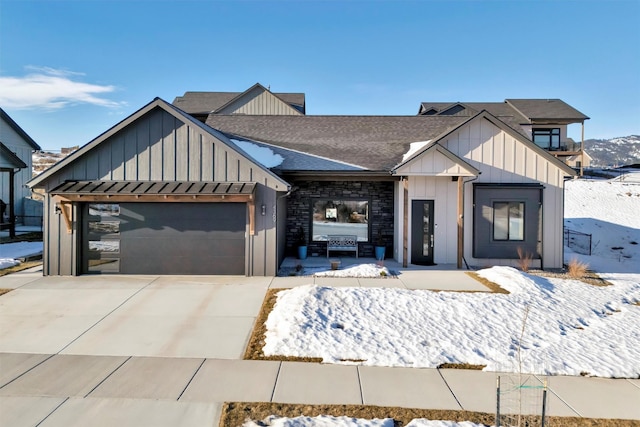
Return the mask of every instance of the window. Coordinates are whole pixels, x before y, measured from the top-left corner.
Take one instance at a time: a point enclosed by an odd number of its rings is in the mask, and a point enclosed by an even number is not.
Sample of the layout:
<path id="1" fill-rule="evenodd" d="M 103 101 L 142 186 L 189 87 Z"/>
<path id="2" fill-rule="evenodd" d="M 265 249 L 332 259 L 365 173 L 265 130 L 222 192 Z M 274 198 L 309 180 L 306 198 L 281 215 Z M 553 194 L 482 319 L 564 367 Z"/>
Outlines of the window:
<path id="1" fill-rule="evenodd" d="M 524 240 L 524 220 L 525 204 L 522 202 L 493 202 L 493 239 L 497 241 L 520 241 Z"/>
<path id="2" fill-rule="evenodd" d="M 500 259 L 518 259 L 518 248 L 532 254 L 537 258 L 541 256 L 542 234 L 542 214 L 543 202 L 542 198 L 543 186 L 538 184 L 501 184 L 479 183 L 474 185 L 473 228 L 473 256 L 477 258 Z"/>
<path id="3" fill-rule="evenodd" d="M 560 141 L 560 128 L 549 128 L 547 129 L 532 129 L 532 138 L 534 143 L 538 146 L 544 149 L 549 150 L 561 150 Z"/>
<path id="4" fill-rule="evenodd" d="M 313 202 L 313 208 L 312 241 L 326 241 L 329 235 L 356 235 L 359 242 L 365 242 L 369 241 L 369 228 L 368 221 L 369 219 L 368 200 L 338 200 L 320 199 Z"/>

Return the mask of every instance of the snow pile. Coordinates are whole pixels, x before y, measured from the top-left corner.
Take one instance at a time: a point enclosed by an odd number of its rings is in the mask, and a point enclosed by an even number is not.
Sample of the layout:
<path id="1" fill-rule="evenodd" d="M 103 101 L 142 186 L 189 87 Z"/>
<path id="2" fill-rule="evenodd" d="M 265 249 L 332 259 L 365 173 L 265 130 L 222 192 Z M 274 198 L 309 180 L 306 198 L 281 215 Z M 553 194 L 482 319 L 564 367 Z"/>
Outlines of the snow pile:
<path id="1" fill-rule="evenodd" d="M 369 420 L 352 418 L 343 416 L 339 417 L 329 416 L 323 415 L 315 417 L 300 416 L 293 418 L 283 418 L 272 415 L 258 424 L 252 421 L 249 421 L 243 424 L 243 427 L 256 427 L 260 426 L 283 427 L 394 427 L 394 420 L 390 418 L 380 420 L 380 419 Z"/>
<path id="2" fill-rule="evenodd" d="M 319 357 L 328 363 L 359 363 L 372 366 L 436 367 L 444 363 L 467 363 L 486 366 L 485 370 L 518 372 L 518 350 L 521 356 L 523 372 L 536 373 L 578 375 L 584 372 L 596 376 L 637 378 L 640 372 L 640 308 L 636 305 L 640 300 L 640 274 L 617 280 L 615 286 L 597 287 L 572 280 L 550 279 L 527 275 L 509 267 L 494 267 L 478 273 L 508 290 L 512 294 L 438 292 L 387 288 L 334 288 L 309 285 L 280 292 L 275 306 L 266 323 L 265 355 Z M 520 343 L 524 312 L 528 311 L 523 338 Z"/>
<path id="3" fill-rule="evenodd" d="M 345 267 L 344 269 L 330 270 L 322 269 L 313 273 L 313 276 L 320 277 L 347 277 L 368 278 L 387 277 L 391 275 L 391 272 L 385 267 L 369 263 L 371 264 L 360 264 L 349 267 Z"/>
<path id="4" fill-rule="evenodd" d="M 43 242 L 19 242 L 17 243 L 8 243 L 0 245 L 0 269 L 8 268 L 20 264 L 19 258 L 21 258 L 42 253 L 43 247 Z"/>
<path id="5" fill-rule="evenodd" d="M 285 160 L 282 156 L 273 152 L 274 151 L 266 147 L 260 146 L 254 143 L 242 140 L 231 139 L 232 142 L 252 158 L 267 168 L 272 168 L 280 165 Z"/>

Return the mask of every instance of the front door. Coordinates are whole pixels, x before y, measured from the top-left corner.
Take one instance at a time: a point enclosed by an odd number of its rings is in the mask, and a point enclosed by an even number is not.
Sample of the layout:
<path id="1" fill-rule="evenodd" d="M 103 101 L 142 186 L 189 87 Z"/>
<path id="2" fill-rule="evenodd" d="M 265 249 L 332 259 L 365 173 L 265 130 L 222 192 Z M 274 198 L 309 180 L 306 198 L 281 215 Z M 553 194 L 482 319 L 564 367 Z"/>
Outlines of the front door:
<path id="1" fill-rule="evenodd" d="M 419 265 L 434 265 L 434 225 L 433 220 L 434 204 L 434 200 L 412 200 L 412 207 L 411 242 L 411 263 Z"/>

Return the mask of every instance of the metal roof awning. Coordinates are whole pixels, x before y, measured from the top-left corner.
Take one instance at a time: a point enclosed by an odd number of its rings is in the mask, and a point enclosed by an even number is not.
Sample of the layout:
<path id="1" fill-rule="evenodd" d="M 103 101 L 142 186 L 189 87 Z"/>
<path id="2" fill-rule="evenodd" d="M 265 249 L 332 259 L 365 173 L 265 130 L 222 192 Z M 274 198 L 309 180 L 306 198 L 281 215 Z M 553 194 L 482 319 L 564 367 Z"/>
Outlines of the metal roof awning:
<path id="1" fill-rule="evenodd" d="M 224 202 L 247 203 L 249 216 L 249 231 L 250 235 L 255 235 L 255 208 L 254 193 L 257 183 L 227 182 L 193 182 L 171 181 L 66 181 L 49 192 L 53 197 L 54 201 L 59 204 L 59 211 L 63 215 L 68 233 L 72 233 L 73 228 L 70 207 L 73 202 L 95 202 L 106 203 L 141 202 L 201 202 L 205 203 Z"/>
<path id="2" fill-rule="evenodd" d="M 116 202 L 249 202 L 253 200 L 256 183 L 228 182 L 194 182 L 172 181 L 66 181 L 49 192 L 52 195 L 64 200 L 79 202 L 105 201 Z"/>

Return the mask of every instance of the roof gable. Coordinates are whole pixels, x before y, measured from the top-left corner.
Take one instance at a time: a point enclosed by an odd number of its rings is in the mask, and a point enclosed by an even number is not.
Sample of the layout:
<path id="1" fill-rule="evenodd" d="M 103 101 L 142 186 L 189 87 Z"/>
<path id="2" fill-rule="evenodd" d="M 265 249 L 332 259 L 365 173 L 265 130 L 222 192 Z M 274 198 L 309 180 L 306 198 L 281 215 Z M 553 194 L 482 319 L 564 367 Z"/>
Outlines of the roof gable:
<path id="1" fill-rule="evenodd" d="M 31 146 L 33 150 L 41 150 L 41 148 L 21 127 L 0 107 L 0 119 L 7 123 L 7 125 L 21 137 L 27 144 Z"/>
<path id="2" fill-rule="evenodd" d="M 262 113 L 268 113 L 287 114 L 299 115 L 301 112 L 295 109 L 267 89 L 258 82 L 254 86 L 239 94 L 234 98 L 230 100 L 225 104 L 211 112 L 215 114 L 233 114 L 235 113 L 246 114 L 250 111 L 256 109 Z M 268 112 L 265 111 L 265 105 Z"/>
<path id="3" fill-rule="evenodd" d="M 151 102 L 27 183 L 28 187 L 54 185 L 56 180 L 65 179 L 96 180 L 138 180 L 161 181 L 173 180 L 192 181 L 255 181 L 284 190 L 289 187 L 286 182 L 235 146 L 224 134 L 206 125 L 158 97 Z M 241 176 L 248 168 L 251 179 Z M 83 171 L 77 177 L 76 170 Z"/>
<path id="4" fill-rule="evenodd" d="M 185 112 L 192 115 L 207 115 L 219 109 L 247 91 L 243 92 L 185 92 L 183 96 L 179 96 L 174 99 L 173 105 Z M 305 114 L 305 93 L 278 93 L 270 92 L 275 96 L 288 105 L 300 113 Z"/>
<path id="5" fill-rule="evenodd" d="M 575 176 L 575 171 L 547 151 L 541 148 L 498 118 L 487 111 L 483 110 L 455 128 L 451 129 L 440 137 L 437 141 L 443 141 L 448 137 L 459 130 L 463 127 L 477 121 L 486 120 L 510 136 L 519 143 L 530 149 L 540 156 L 546 161 L 561 170 L 567 175 L 571 176 Z"/>
<path id="6" fill-rule="evenodd" d="M 454 154 L 438 143 L 429 143 L 425 148 L 410 156 L 393 170 L 394 175 L 442 176 L 475 176 L 479 175 L 479 171 L 464 160 Z"/>

